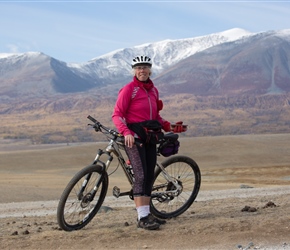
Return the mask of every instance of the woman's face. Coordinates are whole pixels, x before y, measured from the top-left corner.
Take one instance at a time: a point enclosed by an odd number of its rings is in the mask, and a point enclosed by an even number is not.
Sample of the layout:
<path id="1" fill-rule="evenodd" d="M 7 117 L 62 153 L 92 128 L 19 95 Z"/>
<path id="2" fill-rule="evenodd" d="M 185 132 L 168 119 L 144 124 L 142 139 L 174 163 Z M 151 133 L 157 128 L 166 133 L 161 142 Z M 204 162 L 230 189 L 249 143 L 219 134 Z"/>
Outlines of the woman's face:
<path id="1" fill-rule="evenodd" d="M 149 78 L 150 74 L 150 67 L 148 66 L 138 66 L 134 68 L 135 70 L 135 74 L 139 81 L 145 81 Z"/>

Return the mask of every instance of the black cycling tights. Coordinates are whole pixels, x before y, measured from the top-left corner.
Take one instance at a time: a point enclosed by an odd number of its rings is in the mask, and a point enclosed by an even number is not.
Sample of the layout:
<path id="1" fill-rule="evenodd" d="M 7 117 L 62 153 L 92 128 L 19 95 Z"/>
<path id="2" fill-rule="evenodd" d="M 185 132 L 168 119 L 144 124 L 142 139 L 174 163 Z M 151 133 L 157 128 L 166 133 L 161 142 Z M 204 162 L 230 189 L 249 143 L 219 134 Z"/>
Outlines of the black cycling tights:
<path id="1" fill-rule="evenodd" d="M 156 145 L 148 144 L 143 144 L 142 147 L 138 146 L 134 144 L 132 148 L 126 147 L 126 152 L 128 156 L 132 166 L 134 172 L 134 176 L 135 180 L 133 188 L 133 195 L 137 197 L 140 196 L 146 196 L 150 197 L 151 195 L 152 188 L 154 176 L 154 171 L 156 164 L 157 159 L 156 150 Z"/>

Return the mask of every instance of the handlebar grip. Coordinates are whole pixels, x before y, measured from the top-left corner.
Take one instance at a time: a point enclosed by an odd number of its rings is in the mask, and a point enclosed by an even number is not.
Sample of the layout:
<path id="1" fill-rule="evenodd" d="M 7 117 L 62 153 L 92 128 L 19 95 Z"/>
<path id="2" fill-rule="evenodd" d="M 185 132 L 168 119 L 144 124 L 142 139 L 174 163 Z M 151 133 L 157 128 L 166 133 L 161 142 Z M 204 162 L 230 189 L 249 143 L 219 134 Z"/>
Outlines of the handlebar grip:
<path id="1" fill-rule="evenodd" d="M 87 118 L 92 121 L 92 122 L 97 123 L 97 120 L 91 116 L 89 114 Z"/>

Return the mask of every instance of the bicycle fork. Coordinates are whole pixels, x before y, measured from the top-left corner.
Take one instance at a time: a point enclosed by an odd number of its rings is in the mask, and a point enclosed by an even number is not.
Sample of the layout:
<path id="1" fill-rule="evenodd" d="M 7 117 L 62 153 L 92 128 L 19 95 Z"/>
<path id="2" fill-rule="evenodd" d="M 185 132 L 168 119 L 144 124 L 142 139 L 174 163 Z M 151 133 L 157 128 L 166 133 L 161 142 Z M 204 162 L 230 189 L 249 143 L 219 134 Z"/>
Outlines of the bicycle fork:
<path id="1" fill-rule="evenodd" d="M 87 184 L 89 181 L 92 175 L 92 173 L 88 173 L 85 178 L 79 191 L 77 195 L 78 196 L 78 200 L 83 200 L 82 202 L 85 204 L 87 204 L 93 200 L 102 182 L 103 177 L 103 173 L 105 172 L 107 168 L 110 164 L 112 160 L 112 157 L 109 155 L 107 162 L 105 163 L 99 160 L 101 155 L 105 152 L 104 151 L 100 149 L 99 149 L 97 154 L 92 165 L 94 165 L 98 162 L 101 166 L 102 164 L 102 170 L 100 175 L 97 180 L 95 185 L 91 191 L 89 191 L 84 197 L 84 191 L 86 190 Z"/>
<path id="2" fill-rule="evenodd" d="M 82 184 L 81 188 L 77 195 L 78 196 L 78 200 L 83 200 L 81 201 L 85 204 L 88 204 L 88 202 L 91 202 L 94 198 L 102 182 L 103 175 L 101 174 L 96 182 L 96 184 L 91 191 L 90 191 L 84 195 L 84 192 L 86 188 L 87 184 L 88 183 L 90 179 L 92 174 L 90 172 L 86 177 Z"/>

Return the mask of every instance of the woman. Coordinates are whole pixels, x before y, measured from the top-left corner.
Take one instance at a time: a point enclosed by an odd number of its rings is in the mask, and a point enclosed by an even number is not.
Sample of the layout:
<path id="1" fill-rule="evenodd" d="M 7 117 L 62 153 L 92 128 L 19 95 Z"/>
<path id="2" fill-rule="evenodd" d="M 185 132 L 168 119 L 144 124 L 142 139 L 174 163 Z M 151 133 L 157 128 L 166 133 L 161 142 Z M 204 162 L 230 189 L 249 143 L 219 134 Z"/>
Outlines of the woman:
<path id="1" fill-rule="evenodd" d="M 167 132 L 170 131 L 170 123 L 159 116 L 159 112 L 162 108 L 162 102 L 159 98 L 159 93 L 150 78 L 152 62 L 148 56 L 136 56 L 132 62 L 132 67 L 134 75 L 133 80 L 121 89 L 118 96 L 112 117 L 114 123 L 119 132 L 125 137 L 125 148 L 133 169 L 135 181 L 133 188 L 133 194 L 138 216 L 138 227 L 150 230 L 158 229 L 162 222 L 150 214 L 150 199 L 154 176 L 154 170 L 157 158 L 156 153 L 156 144 L 146 143 L 141 147 L 133 142 L 140 140 L 140 135 L 137 131 L 133 132 L 131 125 L 135 125 L 145 121 L 156 120 L 161 124 L 163 130 Z"/>

